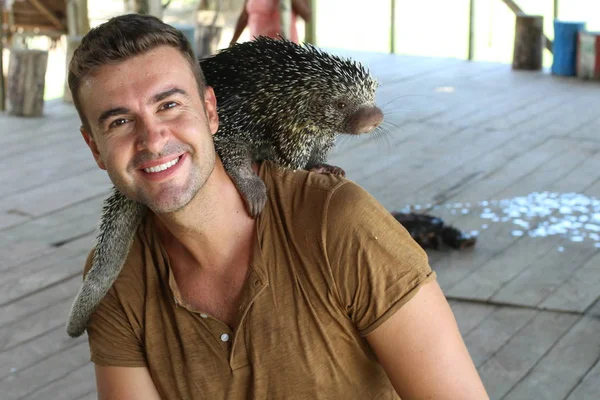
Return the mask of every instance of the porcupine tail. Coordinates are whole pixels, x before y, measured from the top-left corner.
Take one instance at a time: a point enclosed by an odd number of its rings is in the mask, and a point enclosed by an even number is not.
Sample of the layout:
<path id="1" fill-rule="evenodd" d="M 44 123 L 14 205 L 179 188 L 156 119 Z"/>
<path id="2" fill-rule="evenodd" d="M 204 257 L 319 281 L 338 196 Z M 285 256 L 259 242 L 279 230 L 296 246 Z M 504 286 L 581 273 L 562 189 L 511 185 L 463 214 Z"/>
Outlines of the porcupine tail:
<path id="1" fill-rule="evenodd" d="M 139 225 L 146 212 L 147 208 L 142 204 L 129 200 L 113 187 L 113 194 L 105 200 L 101 220 L 91 267 L 87 273 L 72 305 L 67 324 L 67 333 L 72 337 L 77 337 L 83 334 L 92 313 L 106 294 L 118 276 L 126 259 Z"/>

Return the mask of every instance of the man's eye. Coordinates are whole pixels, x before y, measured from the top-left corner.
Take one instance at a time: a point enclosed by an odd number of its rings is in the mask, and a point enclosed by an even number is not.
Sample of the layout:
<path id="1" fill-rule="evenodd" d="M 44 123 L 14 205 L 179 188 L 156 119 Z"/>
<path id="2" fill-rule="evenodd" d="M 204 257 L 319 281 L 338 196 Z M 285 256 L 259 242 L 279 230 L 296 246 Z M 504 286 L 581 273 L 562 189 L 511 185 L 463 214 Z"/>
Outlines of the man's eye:
<path id="1" fill-rule="evenodd" d="M 112 122 L 111 121 L 110 127 L 113 128 L 118 127 L 126 123 L 128 120 L 124 118 L 121 118 L 117 119 Z"/>
<path id="2" fill-rule="evenodd" d="M 161 109 L 169 109 L 177 106 L 177 103 L 175 102 L 166 102 L 168 103 L 164 103 L 161 107 Z"/>

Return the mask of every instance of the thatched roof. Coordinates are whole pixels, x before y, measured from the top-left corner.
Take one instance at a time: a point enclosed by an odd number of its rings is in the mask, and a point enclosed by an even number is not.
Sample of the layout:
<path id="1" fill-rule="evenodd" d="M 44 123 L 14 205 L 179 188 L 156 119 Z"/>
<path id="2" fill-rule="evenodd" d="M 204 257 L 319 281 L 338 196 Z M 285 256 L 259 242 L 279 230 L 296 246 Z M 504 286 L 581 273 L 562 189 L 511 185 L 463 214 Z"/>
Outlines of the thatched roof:
<path id="1" fill-rule="evenodd" d="M 0 3 L 3 3 L 10 8 L 5 13 L 5 22 L 8 22 L 9 34 L 16 32 L 21 29 L 27 32 L 32 32 L 51 35 L 59 35 L 67 33 L 67 14 L 66 10 L 67 6 L 67 0 L 0 0 Z"/>

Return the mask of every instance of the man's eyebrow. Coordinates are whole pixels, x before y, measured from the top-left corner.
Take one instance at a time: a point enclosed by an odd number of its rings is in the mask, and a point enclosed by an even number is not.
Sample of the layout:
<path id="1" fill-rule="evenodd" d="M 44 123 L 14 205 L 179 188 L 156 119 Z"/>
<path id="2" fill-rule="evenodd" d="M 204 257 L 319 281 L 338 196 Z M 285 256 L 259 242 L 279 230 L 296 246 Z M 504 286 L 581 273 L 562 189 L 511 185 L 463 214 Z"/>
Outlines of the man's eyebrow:
<path id="1" fill-rule="evenodd" d="M 126 108 L 122 107 L 119 107 L 111 109 L 102 112 L 98 119 L 98 124 L 100 125 L 109 118 L 116 115 L 120 115 L 128 113 L 130 111 Z"/>
<path id="2" fill-rule="evenodd" d="M 151 102 L 154 103 L 159 102 L 173 95 L 174 94 L 181 94 L 185 96 L 189 96 L 187 92 L 184 90 L 176 87 L 159 93 L 152 97 Z"/>
<path id="3" fill-rule="evenodd" d="M 157 94 L 152 97 L 149 103 L 156 103 L 161 101 L 175 94 L 181 94 L 185 96 L 189 96 L 185 90 L 178 88 L 172 88 L 165 91 L 161 92 Z M 116 115 L 126 114 L 129 113 L 129 109 L 122 107 L 117 107 L 103 112 L 98 118 L 98 122 L 100 125 L 109 118 Z"/>

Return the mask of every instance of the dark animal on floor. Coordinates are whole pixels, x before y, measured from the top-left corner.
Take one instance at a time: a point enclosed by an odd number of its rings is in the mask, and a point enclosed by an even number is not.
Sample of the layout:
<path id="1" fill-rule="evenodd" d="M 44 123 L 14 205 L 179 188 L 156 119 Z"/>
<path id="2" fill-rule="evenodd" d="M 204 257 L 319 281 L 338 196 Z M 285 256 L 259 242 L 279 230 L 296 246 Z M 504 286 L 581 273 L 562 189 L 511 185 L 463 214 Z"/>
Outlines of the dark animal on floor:
<path id="1" fill-rule="evenodd" d="M 455 249 L 461 250 L 469 247 L 473 247 L 476 243 L 476 237 L 464 233 L 454 227 L 446 225 L 442 219 L 428 214 L 419 214 L 412 212 L 408 213 L 394 212 L 393 210 L 392 214 L 396 220 L 402 224 L 407 230 L 415 241 L 424 249 L 439 249 L 442 243 L 447 245 Z"/>

